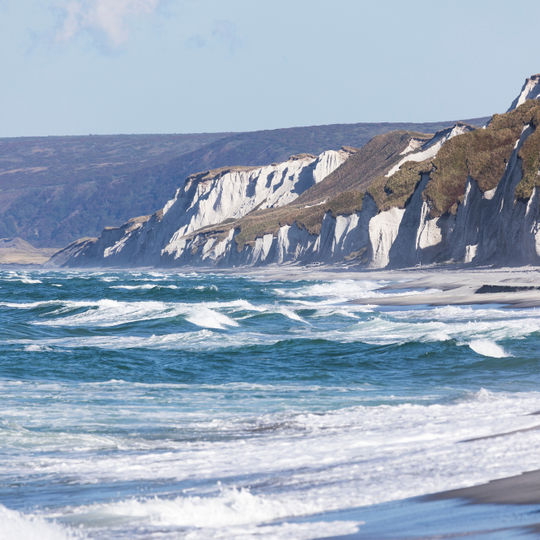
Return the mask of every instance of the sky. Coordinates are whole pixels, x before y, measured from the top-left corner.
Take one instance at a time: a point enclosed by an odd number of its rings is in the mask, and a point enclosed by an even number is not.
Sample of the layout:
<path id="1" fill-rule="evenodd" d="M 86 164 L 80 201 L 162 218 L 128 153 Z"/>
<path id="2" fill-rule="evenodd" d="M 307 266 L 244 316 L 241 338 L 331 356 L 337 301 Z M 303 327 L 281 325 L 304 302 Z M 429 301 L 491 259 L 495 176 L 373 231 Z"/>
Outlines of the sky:
<path id="1" fill-rule="evenodd" d="M 529 74 L 540 72 L 540 43 L 535 26 L 540 17 L 540 3 L 536 0 L 447 0 L 443 2 L 431 0 L 220 0 L 0 0 L 0 137 L 18 136 L 135 133 L 176 133 L 242 131 L 319 124 L 396 121 L 420 122 L 472 118 L 505 111 Z"/>

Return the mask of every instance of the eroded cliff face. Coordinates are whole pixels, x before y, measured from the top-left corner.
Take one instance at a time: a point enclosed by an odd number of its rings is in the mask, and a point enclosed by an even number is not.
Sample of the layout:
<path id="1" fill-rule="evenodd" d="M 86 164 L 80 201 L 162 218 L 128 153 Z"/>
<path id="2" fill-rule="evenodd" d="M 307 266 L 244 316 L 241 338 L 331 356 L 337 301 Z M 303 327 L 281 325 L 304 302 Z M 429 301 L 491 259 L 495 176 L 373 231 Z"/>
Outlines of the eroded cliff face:
<path id="1" fill-rule="evenodd" d="M 519 95 L 515 98 L 507 112 L 515 109 L 522 105 L 526 101 L 532 99 L 538 99 L 540 96 L 540 74 L 534 74 L 527 78 L 523 86 Z"/>
<path id="2" fill-rule="evenodd" d="M 388 168 L 359 193 L 346 192 L 338 196 L 360 201 L 349 206 L 340 199 L 340 206 L 353 209 L 341 214 L 330 202 L 318 214 L 318 226 L 311 225 L 304 212 L 312 207 L 292 204 L 298 196 L 326 179 L 346 161 L 351 151 L 329 151 L 317 156 L 295 156 L 286 162 L 258 168 L 230 168 L 191 176 L 161 211 L 149 217 L 134 219 L 119 228 L 105 230 L 99 239 L 75 243 L 55 256 L 53 262 L 70 266 L 226 266 L 298 263 L 337 263 L 373 268 L 390 268 L 449 263 L 507 265 L 540 264 L 540 103 L 526 99 L 540 95 L 540 75 L 530 78 L 507 114 L 494 116 L 488 127 L 476 130 L 461 124 L 437 134 L 429 140 L 411 135 Z M 290 209 L 266 221 L 265 209 Z M 300 208 L 304 214 L 304 223 L 294 218 Z M 255 215 L 259 218 L 246 221 L 247 217 Z"/>
<path id="3" fill-rule="evenodd" d="M 191 175 L 162 210 L 153 215 L 133 219 L 120 227 L 105 229 L 98 239 L 75 242 L 52 259 L 64 264 L 78 266 L 137 266 L 157 265 L 167 261 L 183 259 L 188 239 L 192 233 L 228 220 L 240 218 L 252 211 L 283 206 L 293 201 L 302 193 L 325 178 L 337 168 L 351 155 L 352 149 L 330 150 L 316 156 L 305 154 L 290 157 L 288 161 L 261 167 L 230 167 Z M 205 257 L 219 252 L 219 247 L 213 239 L 205 248 Z"/>
<path id="4" fill-rule="evenodd" d="M 467 182 L 466 193 L 455 214 L 448 214 L 438 217 L 430 217 L 430 207 L 423 197 L 430 177 L 423 174 L 405 208 L 394 207 L 381 213 L 369 193 L 365 195 L 361 211 L 346 216 L 325 214 L 319 235 L 312 234 L 295 224 L 282 226 L 275 234 L 267 233 L 239 250 L 235 240 L 235 230 L 231 229 L 220 238 L 214 234 L 196 233 L 186 240 L 179 257 L 162 258 L 163 265 L 192 264 L 232 266 L 295 262 L 305 264 L 314 262 L 355 264 L 371 268 L 392 268 L 434 264 L 457 263 L 480 265 L 509 265 L 540 264 L 540 209 L 538 188 L 534 187 L 529 200 L 516 199 L 514 192 L 522 177 L 522 165 L 518 153 L 523 143 L 533 131 L 530 126 L 525 129 L 509 159 L 503 176 L 494 190 L 482 192 L 471 177 Z"/>

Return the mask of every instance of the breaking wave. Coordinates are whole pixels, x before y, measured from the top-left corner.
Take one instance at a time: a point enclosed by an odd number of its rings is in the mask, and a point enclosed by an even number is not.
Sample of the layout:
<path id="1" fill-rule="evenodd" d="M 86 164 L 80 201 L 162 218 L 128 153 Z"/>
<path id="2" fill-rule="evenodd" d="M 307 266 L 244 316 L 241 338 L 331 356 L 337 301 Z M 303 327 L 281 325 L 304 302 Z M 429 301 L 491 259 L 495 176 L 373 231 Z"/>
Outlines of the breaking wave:
<path id="1" fill-rule="evenodd" d="M 41 517 L 33 515 L 29 515 L 9 509 L 0 504 L 0 539 L 11 540 L 35 540 L 38 538 L 41 540 L 73 540 L 83 538 L 81 534 L 52 522 L 50 522 Z"/>

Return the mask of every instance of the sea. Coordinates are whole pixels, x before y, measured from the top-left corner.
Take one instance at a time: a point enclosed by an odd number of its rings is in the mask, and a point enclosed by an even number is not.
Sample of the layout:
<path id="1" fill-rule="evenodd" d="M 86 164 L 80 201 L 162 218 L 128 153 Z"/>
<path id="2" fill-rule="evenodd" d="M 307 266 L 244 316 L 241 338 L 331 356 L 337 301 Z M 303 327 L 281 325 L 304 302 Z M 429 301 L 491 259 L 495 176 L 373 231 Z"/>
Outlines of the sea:
<path id="1" fill-rule="evenodd" d="M 261 539 L 320 538 L 363 534 L 375 507 L 444 490 L 472 485 L 540 468 L 540 436 L 538 411 L 540 407 L 540 311 L 495 305 L 384 307 L 353 302 L 388 295 L 388 285 L 401 286 L 403 294 L 413 292 L 403 285 L 369 276 L 312 278 L 309 273 L 282 274 L 161 271 L 69 271 L 8 268 L 0 271 L 0 539 Z M 512 435 L 486 439 L 481 437 L 516 431 Z"/>

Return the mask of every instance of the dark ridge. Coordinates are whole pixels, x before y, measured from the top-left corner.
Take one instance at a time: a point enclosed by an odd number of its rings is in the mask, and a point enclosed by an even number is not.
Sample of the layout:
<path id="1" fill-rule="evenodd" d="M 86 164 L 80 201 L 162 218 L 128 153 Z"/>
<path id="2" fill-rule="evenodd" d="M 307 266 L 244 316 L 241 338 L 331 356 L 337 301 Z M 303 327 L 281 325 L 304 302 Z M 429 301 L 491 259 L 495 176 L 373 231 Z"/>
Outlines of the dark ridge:
<path id="1" fill-rule="evenodd" d="M 536 286 L 516 286 L 494 285 L 484 285 L 475 291 L 475 294 L 500 293 L 504 293 L 524 291 L 531 290 L 540 290 L 540 287 Z"/>

